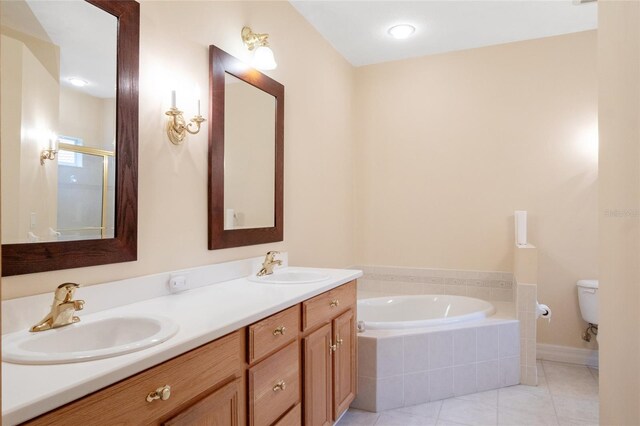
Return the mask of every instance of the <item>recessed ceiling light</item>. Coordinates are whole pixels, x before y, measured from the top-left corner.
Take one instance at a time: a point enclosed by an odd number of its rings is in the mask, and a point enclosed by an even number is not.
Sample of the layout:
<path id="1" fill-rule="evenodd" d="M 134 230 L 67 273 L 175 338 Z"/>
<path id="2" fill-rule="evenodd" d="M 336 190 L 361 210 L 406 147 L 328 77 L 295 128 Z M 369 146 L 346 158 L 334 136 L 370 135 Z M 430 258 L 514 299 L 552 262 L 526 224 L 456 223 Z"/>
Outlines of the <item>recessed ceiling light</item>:
<path id="1" fill-rule="evenodd" d="M 407 24 L 399 24 L 401 25 L 396 25 L 388 29 L 388 34 L 397 39 L 405 39 L 411 36 L 415 31 L 415 27 L 411 25 Z"/>
<path id="2" fill-rule="evenodd" d="M 67 80 L 71 83 L 71 84 L 77 87 L 83 87 L 89 84 L 88 83 L 88 82 L 82 79 L 76 77 L 72 77 Z"/>

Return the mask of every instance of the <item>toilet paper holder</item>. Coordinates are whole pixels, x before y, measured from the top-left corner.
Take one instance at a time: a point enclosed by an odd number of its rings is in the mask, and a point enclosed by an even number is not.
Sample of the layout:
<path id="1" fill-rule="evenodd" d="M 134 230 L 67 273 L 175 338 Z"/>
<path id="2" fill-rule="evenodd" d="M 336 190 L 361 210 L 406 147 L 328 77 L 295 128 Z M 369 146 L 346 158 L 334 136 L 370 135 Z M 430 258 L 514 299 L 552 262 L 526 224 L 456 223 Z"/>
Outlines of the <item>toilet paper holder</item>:
<path id="1" fill-rule="evenodd" d="M 536 302 L 536 319 L 541 318 L 547 319 L 550 323 L 551 316 L 552 314 L 551 310 L 548 305 L 544 304 L 540 304 L 539 302 Z"/>

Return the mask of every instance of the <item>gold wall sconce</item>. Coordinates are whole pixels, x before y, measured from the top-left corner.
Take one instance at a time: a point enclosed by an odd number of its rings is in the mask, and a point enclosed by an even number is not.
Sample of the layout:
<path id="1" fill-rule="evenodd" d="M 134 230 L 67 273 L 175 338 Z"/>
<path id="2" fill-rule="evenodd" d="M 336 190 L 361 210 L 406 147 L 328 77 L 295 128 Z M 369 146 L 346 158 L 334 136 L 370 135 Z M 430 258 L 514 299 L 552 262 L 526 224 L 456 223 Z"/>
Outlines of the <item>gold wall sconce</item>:
<path id="1" fill-rule="evenodd" d="M 58 152 L 58 140 L 57 135 L 52 133 L 48 133 L 48 148 L 42 150 L 40 154 L 40 161 L 41 165 L 45 165 L 45 160 L 55 160 L 56 156 Z"/>
<path id="2" fill-rule="evenodd" d="M 262 34 L 254 33 L 251 28 L 244 26 L 241 32 L 241 36 L 244 43 L 249 50 L 254 52 L 252 62 L 252 66 L 258 69 L 265 70 L 274 70 L 277 66 L 273 52 L 269 46 L 268 38 L 270 34 Z"/>
<path id="3" fill-rule="evenodd" d="M 187 132 L 194 135 L 200 132 L 201 123 L 207 121 L 201 116 L 200 109 L 200 100 L 197 101 L 198 113 L 187 124 L 183 116 L 183 112 L 176 107 L 176 93 L 175 89 L 172 93 L 172 107 L 164 113 L 170 117 L 167 123 L 167 133 L 170 140 L 174 145 L 178 145 L 182 144 L 187 134 Z"/>

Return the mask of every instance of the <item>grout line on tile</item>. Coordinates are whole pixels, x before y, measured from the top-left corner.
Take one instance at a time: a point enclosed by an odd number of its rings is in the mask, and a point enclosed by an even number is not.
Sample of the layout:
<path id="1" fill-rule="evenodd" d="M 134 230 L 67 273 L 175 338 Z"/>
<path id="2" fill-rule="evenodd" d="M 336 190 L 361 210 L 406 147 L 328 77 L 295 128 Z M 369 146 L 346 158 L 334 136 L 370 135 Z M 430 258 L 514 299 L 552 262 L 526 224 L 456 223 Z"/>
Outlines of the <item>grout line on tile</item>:
<path id="1" fill-rule="evenodd" d="M 500 423 L 500 409 L 499 411 L 500 405 L 500 389 L 497 390 L 496 401 L 496 424 L 499 425 Z"/>
<path id="2" fill-rule="evenodd" d="M 548 390 L 551 397 L 551 400 L 555 416 L 556 422 L 559 423 L 559 418 L 558 413 L 556 407 L 556 403 L 554 395 L 551 386 L 547 385 L 548 386 Z M 546 379 L 547 375 L 546 371 L 544 367 L 544 362 L 540 364 L 543 370 L 545 379 Z"/>
<path id="3" fill-rule="evenodd" d="M 442 408 L 444 401 L 445 400 L 440 400 L 439 409 L 438 407 L 438 412 L 435 418 L 436 418 L 436 423 L 437 425 L 440 419 L 440 416 Z"/>
<path id="4" fill-rule="evenodd" d="M 587 367 L 595 381 L 599 384 L 599 370 L 595 368 L 591 367 Z"/>

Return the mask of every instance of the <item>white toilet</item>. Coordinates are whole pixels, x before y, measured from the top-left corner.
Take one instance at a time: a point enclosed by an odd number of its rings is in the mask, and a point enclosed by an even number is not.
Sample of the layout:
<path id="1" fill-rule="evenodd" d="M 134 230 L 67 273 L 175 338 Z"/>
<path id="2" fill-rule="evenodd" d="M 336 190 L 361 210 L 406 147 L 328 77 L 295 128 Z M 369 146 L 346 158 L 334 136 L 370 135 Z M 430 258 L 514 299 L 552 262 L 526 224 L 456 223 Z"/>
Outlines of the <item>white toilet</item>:
<path id="1" fill-rule="evenodd" d="M 599 284 L 598 280 L 577 280 L 579 304 L 582 316 L 582 317 L 589 325 L 583 335 L 583 339 L 590 342 L 591 335 L 594 334 L 597 342 L 598 325 L 599 321 L 598 316 L 598 292 Z"/>

